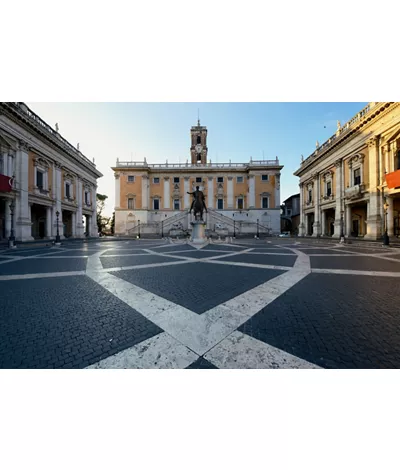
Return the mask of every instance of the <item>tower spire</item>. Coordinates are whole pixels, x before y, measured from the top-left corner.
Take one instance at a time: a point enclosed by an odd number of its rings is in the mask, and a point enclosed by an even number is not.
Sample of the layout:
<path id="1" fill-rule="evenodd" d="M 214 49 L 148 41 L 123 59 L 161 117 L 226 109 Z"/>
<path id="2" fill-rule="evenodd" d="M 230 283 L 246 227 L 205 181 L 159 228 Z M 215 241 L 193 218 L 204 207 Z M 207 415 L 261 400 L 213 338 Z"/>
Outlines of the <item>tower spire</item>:
<path id="1" fill-rule="evenodd" d="M 198 125 L 200 128 L 200 124 L 199 113 L 199 107 L 198 109 Z"/>

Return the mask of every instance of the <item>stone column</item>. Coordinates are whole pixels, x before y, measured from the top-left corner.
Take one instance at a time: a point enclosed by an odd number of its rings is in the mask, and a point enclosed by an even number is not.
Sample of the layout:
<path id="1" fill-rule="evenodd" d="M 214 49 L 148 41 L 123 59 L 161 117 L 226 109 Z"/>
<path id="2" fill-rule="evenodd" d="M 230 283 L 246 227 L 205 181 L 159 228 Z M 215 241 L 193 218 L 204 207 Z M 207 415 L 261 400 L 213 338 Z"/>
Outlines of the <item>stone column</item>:
<path id="1" fill-rule="evenodd" d="M 11 176 L 8 171 L 8 161 L 9 155 L 8 157 L 8 152 L 3 152 L 2 156 L 3 158 L 3 170 L 2 174 L 4 174 L 6 176 Z"/>
<path id="2" fill-rule="evenodd" d="M 255 177 L 254 175 L 250 175 L 249 178 L 249 204 L 248 208 L 250 209 L 254 209 L 255 207 Z"/>
<path id="3" fill-rule="evenodd" d="M 56 235 L 57 231 L 57 219 L 56 212 L 59 212 L 58 226 L 59 230 L 60 239 L 64 239 L 64 234 L 62 216 L 61 202 L 62 188 L 62 181 L 61 166 L 58 162 L 55 165 L 55 177 L 53 180 L 53 182 L 55 178 L 55 197 L 56 202 L 55 209 L 53 212 L 53 216 L 54 236 Z"/>
<path id="4" fill-rule="evenodd" d="M 77 208 L 76 215 L 76 236 L 79 238 L 83 238 L 84 234 L 84 227 L 82 222 L 83 218 L 82 211 L 83 206 L 82 185 L 82 181 L 81 179 L 77 177 L 76 180 L 76 185 L 77 191 L 76 198 L 78 206 Z"/>
<path id="5" fill-rule="evenodd" d="M 298 235 L 300 236 L 304 236 L 305 232 L 304 213 L 304 187 L 303 183 L 299 183 L 300 195 L 300 221 L 298 229 Z"/>
<path id="6" fill-rule="evenodd" d="M 77 221 L 76 212 L 72 212 L 72 237 L 75 238 L 77 233 Z"/>
<path id="7" fill-rule="evenodd" d="M 214 205 L 213 200 L 214 202 L 214 178 L 212 177 L 208 177 L 208 193 L 207 208 L 211 208 L 212 209 Z"/>
<path id="8" fill-rule="evenodd" d="M 327 232 L 326 225 L 326 212 L 327 211 L 323 210 L 321 212 L 321 234 L 322 236 L 326 236 Z"/>
<path id="9" fill-rule="evenodd" d="M 389 206 L 388 208 L 387 217 L 387 224 L 388 236 L 394 236 L 394 207 L 393 198 L 389 197 L 386 198 L 387 202 Z"/>
<path id="10" fill-rule="evenodd" d="M 164 209 L 170 209 L 170 180 L 169 176 L 165 176 L 164 179 L 164 195 L 163 200 L 164 198 L 163 205 Z"/>
<path id="11" fill-rule="evenodd" d="M 16 172 L 16 176 L 18 181 L 19 195 L 15 202 L 14 227 L 14 232 L 17 240 L 22 241 L 34 240 L 31 234 L 31 221 L 28 201 L 29 181 L 29 164 L 28 147 L 25 142 L 19 141 L 19 149 L 17 153 Z"/>
<path id="12" fill-rule="evenodd" d="M 346 205 L 345 210 L 345 235 L 346 237 L 350 237 L 351 236 L 352 228 L 352 222 L 351 207 L 350 205 Z"/>
<path id="13" fill-rule="evenodd" d="M 234 208 L 234 199 L 233 182 L 233 178 L 232 176 L 228 176 L 227 189 L 227 208 L 233 210 Z"/>
<path id="14" fill-rule="evenodd" d="M 14 164 L 15 166 L 15 161 L 13 155 L 8 155 L 8 173 L 7 175 L 11 177 L 12 176 L 15 174 L 15 169 Z"/>
<path id="15" fill-rule="evenodd" d="M 144 210 L 148 210 L 149 208 L 149 177 L 146 175 L 142 175 L 142 209 Z"/>
<path id="16" fill-rule="evenodd" d="M 91 199 L 92 207 L 92 237 L 99 237 L 98 233 L 97 216 L 97 187 L 95 183 L 92 187 L 91 193 L 92 201 Z"/>
<path id="17" fill-rule="evenodd" d="M 275 176 L 275 208 L 280 208 L 280 173 L 276 173 Z"/>
<path id="18" fill-rule="evenodd" d="M 313 232 L 313 236 L 316 237 L 320 236 L 321 232 L 320 221 L 320 175 L 316 173 L 315 177 L 314 192 L 314 217 Z"/>
<path id="19" fill-rule="evenodd" d="M 87 225 L 86 230 L 88 238 L 92 236 L 92 216 L 90 215 L 88 215 L 86 219 Z"/>
<path id="20" fill-rule="evenodd" d="M 188 195 L 187 193 L 189 190 L 189 182 L 190 178 L 187 176 L 185 176 L 184 179 L 184 209 L 189 209 L 190 207 L 189 193 Z M 189 226 L 190 228 L 190 225 Z"/>
<path id="21" fill-rule="evenodd" d="M 52 229 L 51 231 L 52 225 L 52 207 L 48 206 L 47 208 L 46 206 L 46 217 L 45 236 L 47 238 L 51 238 L 52 236 Z"/>
<path id="22" fill-rule="evenodd" d="M 374 137 L 368 141 L 369 161 L 369 217 L 367 221 L 367 233 L 364 238 L 369 239 L 378 239 L 382 234 L 382 224 L 381 211 L 382 207 L 381 194 L 380 190 L 377 188 L 379 179 L 379 173 L 378 162 L 379 156 L 378 139 Z"/>
<path id="23" fill-rule="evenodd" d="M 335 163 L 336 170 L 335 174 L 336 181 L 335 196 L 336 205 L 335 210 L 334 233 L 333 238 L 340 238 L 341 228 L 341 220 L 342 204 L 343 182 L 344 181 L 343 174 L 343 161 L 339 159 Z"/>
<path id="24" fill-rule="evenodd" d="M 11 212 L 10 207 L 11 199 L 5 199 L 5 235 L 7 239 L 10 235 L 11 229 Z"/>
<path id="25" fill-rule="evenodd" d="M 115 181 L 115 209 L 120 208 L 120 174 L 118 173 L 114 173 Z M 142 187 L 143 185 L 143 179 L 142 181 Z"/>

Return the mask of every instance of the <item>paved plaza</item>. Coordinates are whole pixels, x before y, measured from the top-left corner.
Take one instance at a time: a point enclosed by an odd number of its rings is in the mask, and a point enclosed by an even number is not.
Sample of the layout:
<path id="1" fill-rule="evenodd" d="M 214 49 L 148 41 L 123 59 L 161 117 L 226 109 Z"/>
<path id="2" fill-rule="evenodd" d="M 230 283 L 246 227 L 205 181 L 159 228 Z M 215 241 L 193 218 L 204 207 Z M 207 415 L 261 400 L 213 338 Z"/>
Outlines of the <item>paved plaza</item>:
<path id="1" fill-rule="evenodd" d="M 209 243 L 200 249 L 182 241 L 160 240 L 142 240 L 70 241 L 58 247 L 47 246 L 25 247 L 0 251 L 0 368 L 178 368 L 199 369 L 212 368 L 400 368 L 400 250 L 394 248 L 345 246 L 292 239 L 271 240 L 237 240 L 230 243 Z"/>

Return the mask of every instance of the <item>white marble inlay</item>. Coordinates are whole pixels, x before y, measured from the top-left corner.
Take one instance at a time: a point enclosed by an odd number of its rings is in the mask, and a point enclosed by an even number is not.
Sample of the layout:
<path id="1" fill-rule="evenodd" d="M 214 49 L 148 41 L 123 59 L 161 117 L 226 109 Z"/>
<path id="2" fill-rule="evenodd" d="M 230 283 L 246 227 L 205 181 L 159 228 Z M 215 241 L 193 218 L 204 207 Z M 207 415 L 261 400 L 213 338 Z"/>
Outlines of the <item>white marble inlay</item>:
<path id="1" fill-rule="evenodd" d="M 321 274 L 336 274 L 341 275 L 339 274 L 352 275 L 371 276 L 384 277 L 400 277 L 400 272 L 396 272 L 374 271 L 348 270 L 340 269 L 332 269 L 312 268 L 311 272 Z"/>
<path id="2" fill-rule="evenodd" d="M 320 369 L 317 365 L 311 363 L 242 333 L 235 331 L 207 353 L 204 358 L 219 368 L 233 369 Z"/>
<path id="3" fill-rule="evenodd" d="M 124 350 L 118 353 L 87 367 L 87 369 L 172 369 L 176 368 L 183 369 L 192 363 L 199 357 L 186 347 L 166 333 L 161 333 L 130 348 Z"/>

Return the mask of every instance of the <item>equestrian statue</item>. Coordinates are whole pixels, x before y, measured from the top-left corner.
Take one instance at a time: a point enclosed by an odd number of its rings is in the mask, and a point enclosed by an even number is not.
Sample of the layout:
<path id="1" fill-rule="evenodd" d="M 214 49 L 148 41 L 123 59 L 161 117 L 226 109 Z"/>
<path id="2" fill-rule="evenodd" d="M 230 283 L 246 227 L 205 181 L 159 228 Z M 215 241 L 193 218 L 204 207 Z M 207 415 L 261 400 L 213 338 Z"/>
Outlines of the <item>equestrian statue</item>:
<path id="1" fill-rule="evenodd" d="M 189 213 L 190 214 L 193 208 L 193 213 L 195 217 L 195 220 L 200 220 L 203 221 L 203 211 L 208 212 L 207 209 L 205 202 L 205 198 L 204 194 L 201 190 L 200 192 L 199 186 L 196 186 L 196 191 L 192 192 L 187 192 L 188 194 L 193 195 L 193 200 Z M 200 215 L 199 219 L 197 217 L 198 213 Z"/>

